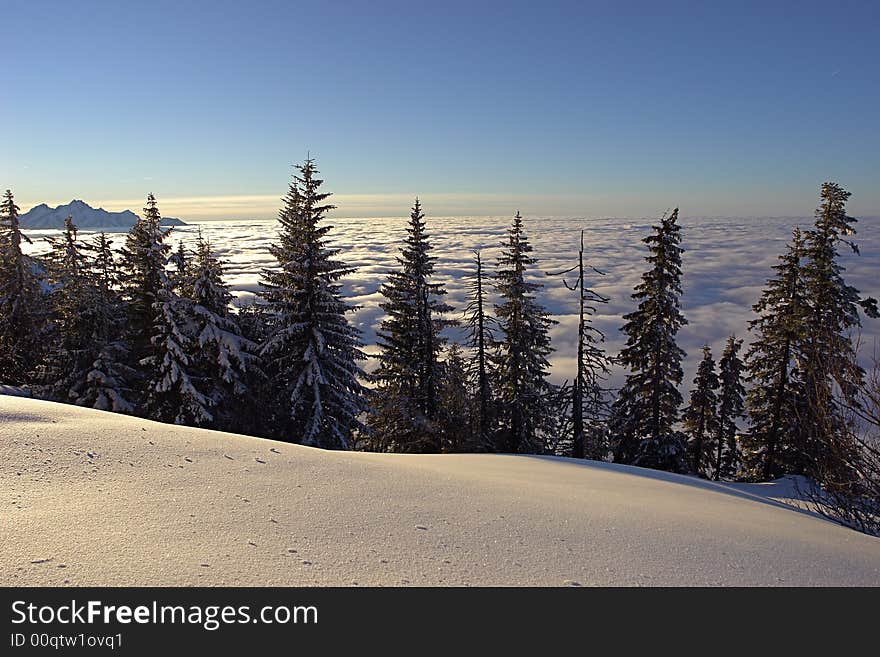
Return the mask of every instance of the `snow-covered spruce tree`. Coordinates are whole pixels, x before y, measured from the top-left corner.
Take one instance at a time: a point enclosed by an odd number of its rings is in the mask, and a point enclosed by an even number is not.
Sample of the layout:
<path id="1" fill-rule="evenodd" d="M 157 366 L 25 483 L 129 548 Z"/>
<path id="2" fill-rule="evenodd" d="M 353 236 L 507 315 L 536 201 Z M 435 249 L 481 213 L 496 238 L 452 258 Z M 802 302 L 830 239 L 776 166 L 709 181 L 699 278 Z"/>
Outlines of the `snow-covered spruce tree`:
<path id="1" fill-rule="evenodd" d="M 0 383 L 20 385 L 32 382 L 45 351 L 46 321 L 48 312 L 35 262 L 22 252 L 21 242 L 32 242 L 21 230 L 18 218 L 19 210 L 11 191 L 7 189 L 0 204 Z"/>
<path id="2" fill-rule="evenodd" d="M 70 401 L 76 397 L 76 390 L 96 356 L 98 320 L 97 288 L 89 260 L 90 245 L 78 239 L 78 230 L 71 217 L 66 217 L 64 233 L 59 236 L 45 238 L 51 248 L 46 258 L 48 283 L 50 287 L 48 297 L 54 329 L 54 347 L 47 356 L 42 373 L 44 394 L 49 398 L 61 401 Z"/>
<path id="3" fill-rule="evenodd" d="M 272 332 L 272 315 L 268 310 L 268 305 L 251 298 L 246 304 L 234 308 L 234 317 L 244 339 L 258 345 L 255 351 L 256 363 L 248 367 L 245 373 L 244 383 L 248 393 L 239 409 L 241 415 L 242 433 L 272 438 L 275 434 L 271 421 L 271 396 L 268 389 L 266 375 L 263 369 L 260 355 L 260 347 Z"/>
<path id="4" fill-rule="evenodd" d="M 143 403 L 141 410 L 150 418 L 164 422 L 199 426 L 211 422 L 210 401 L 195 387 L 190 371 L 190 356 L 193 352 L 191 302 L 177 294 L 167 270 L 170 247 L 165 241 L 171 231 L 160 228 L 161 217 L 154 195 L 149 193 L 143 215 L 127 235 L 125 245 L 121 252 L 121 276 L 124 298 L 128 311 L 127 338 L 133 360 L 138 364 L 138 390 Z"/>
<path id="5" fill-rule="evenodd" d="M 251 300 L 250 302 L 237 308 L 237 321 L 245 338 L 259 345 L 261 345 L 272 332 L 272 324 L 271 326 L 272 315 L 269 313 L 267 304 L 259 302 L 255 300 Z"/>
<path id="6" fill-rule="evenodd" d="M 89 248 L 93 258 L 89 264 L 96 295 L 100 310 L 96 314 L 98 325 L 97 330 L 99 335 L 110 337 L 114 334 L 110 327 L 124 323 L 124 319 L 121 315 L 122 303 L 119 293 L 120 281 L 120 275 L 118 265 L 115 258 L 111 242 L 106 233 L 102 232 L 93 238 Z"/>
<path id="7" fill-rule="evenodd" d="M 379 289 L 385 301 L 379 304 L 386 314 L 377 333 L 380 350 L 378 357 L 379 364 L 372 376 L 377 383 L 373 404 L 374 411 L 368 420 L 373 446 L 379 451 L 416 452 L 437 452 L 443 450 L 441 428 L 438 424 L 437 402 L 441 370 L 439 357 L 444 341 L 440 331 L 452 322 L 442 316 L 453 309 L 442 300 L 446 293 L 442 284 L 432 282 L 435 258 L 430 254 L 431 247 L 420 203 L 416 198 L 410 217 L 405 242 L 397 259 L 399 269 L 389 272 L 387 282 Z"/>
<path id="8" fill-rule="evenodd" d="M 743 363 L 738 354 L 743 342 L 732 335 L 728 339 L 720 361 L 720 388 L 718 406 L 717 434 L 715 440 L 715 449 L 713 475 L 713 480 L 730 479 L 735 478 L 739 470 L 741 458 L 737 435 L 737 420 L 742 417 L 744 409 L 744 396 L 745 392 L 742 382 Z"/>
<path id="9" fill-rule="evenodd" d="M 609 299 L 588 286 L 585 281 L 584 244 L 584 231 L 581 230 L 578 264 L 571 268 L 551 275 L 564 276 L 577 271 L 577 277 L 571 285 L 563 278 L 563 283 L 567 289 L 577 292 L 578 302 L 578 335 L 576 357 L 577 366 L 576 375 L 571 387 L 571 457 L 603 460 L 607 454 L 606 433 L 604 428 L 607 423 L 608 407 L 607 392 L 602 383 L 610 373 L 611 362 L 602 346 L 605 336 L 593 323 L 592 317 L 597 311 L 597 304 L 607 304 Z M 601 276 L 605 273 L 587 265 L 591 272 Z"/>
<path id="10" fill-rule="evenodd" d="M 801 361 L 807 320 L 809 312 L 802 269 L 804 242 L 800 231 L 795 228 L 791 244 L 774 267 L 775 275 L 768 280 L 760 298 L 752 310 L 759 316 L 748 324 L 754 337 L 746 356 L 747 381 L 751 384 L 746 399 L 750 426 L 742 437 L 743 475 L 752 480 L 768 480 L 786 473 L 804 473 L 802 412 L 798 409 L 803 405 L 803 387 L 797 363 Z"/>
<path id="11" fill-rule="evenodd" d="M 474 255 L 475 273 L 468 285 L 469 299 L 465 309 L 464 321 L 467 333 L 467 344 L 472 353 L 466 364 L 472 401 L 470 425 L 474 433 L 473 451 L 494 451 L 493 429 L 495 416 L 495 407 L 490 379 L 491 373 L 491 357 L 490 350 L 494 342 L 493 326 L 494 319 L 486 313 L 487 301 L 487 285 L 480 250 L 475 250 Z"/>
<path id="12" fill-rule="evenodd" d="M 619 362 L 630 370 L 612 410 L 611 427 L 614 444 L 614 461 L 678 472 L 687 471 L 685 438 L 674 426 L 678 419 L 682 398 L 677 386 L 681 384 L 683 373 L 681 363 L 686 353 L 676 345 L 675 337 L 679 328 L 687 323 L 680 310 L 681 279 L 681 238 L 677 208 L 663 220 L 645 240 L 651 254 L 645 259 L 653 266 L 643 276 L 632 297 L 638 304 L 637 310 L 623 317 L 626 322 L 622 330 L 628 336 L 626 345 L 619 357 Z"/>
<path id="13" fill-rule="evenodd" d="M 191 301 L 193 351 L 189 356 L 189 369 L 195 375 L 194 383 L 208 401 L 212 419 L 201 425 L 219 430 L 246 433 L 255 426 L 256 420 L 249 384 L 258 369 L 256 353 L 258 345 L 244 337 L 235 317 L 230 311 L 232 295 L 223 279 L 223 265 L 214 253 L 210 244 L 199 230 L 194 256 L 183 271 L 186 275 L 181 277 L 181 287 Z"/>
<path id="14" fill-rule="evenodd" d="M 22 253 L 22 241 L 31 242 L 21 231 L 19 220 L 19 209 L 10 190 L 6 191 L 0 206 L 0 383 L 15 385 L 27 384 L 33 379 L 35 371 L 42 358 L 47 315 L 43 292 L 32 259 Z"/>
<path id="15" fill-rule="evenodd" d="M 172 266 L 171 282 L 179 295 L 187 298 L 191 297 L 192 291 L 190 287 L 191 283 L 192 275 L 189 270 L 190 264 L 190 255 L 187 250 L 184 240 L 182 238 L 178 243 L 177 248 L 169 258 L 169 262 Z M 201 232 L 199 228 L 199 235 L 201 238 Z"/>
<path id="16" fill-rule="evenodd" d="M 502 335 L 497 344 L 496 380 L 499 417 L 496 445 L 498 451 L 512 453 L 534 453 L 543 451 L 544 441 L 543 432 L 548 420 L 548 396 L 551 390 L 547 377 L 549 365 L 547 357 L 551 352 L 549 329 L 555 323 L 536 299 L 535 294 L 542 286 L 527 279 L 528 269 L 538 261 L 530 256 L 532 247 L 524 231 L 521 214 L 517 212 L 502 248 L 495 277 L 495 286 L 501 302 L 494 307 Z"/>
<path id="17" fill-rule="evenodd" d="M 199 389 L 207 383 L 199 378 L 196 369 L 196 357 L 199 347 L 195 333 L 193 302 L 176 294 L 169 278 L 163 271 L 162 286 L 158 292 L 158 298 L 154 305 L 156 313 L 151 340 L 152 352 L 141 361 L 147 372 L 146 399 L 146 414 L 152 419 L 163 422 L 192 426 L 210 426 L 213 421 L 213 401 Z"/>
<path id="18" fill-rule="evenodd" d="M 474 432 L 471 426 L 471 399 L 469 393 L 469 379 L 461 347 L 456 343 L 451 343 L 446 351 L 446 357 L 440 364 L 440 375 L 437 396 L 437 418 L 435 422 L 442 452 L 463 452 L 482 451 L 479 435 Z"/>
<path id="19" fill-rule="evenodd" d="M 326 247 L 326 237 L 331 227 L 321 224 L 332 205 L 325 203 L 330 195 L 320 191 L 322 180 L 315 177 L 318 172 L 312 159 L 307 159 L 294 176 L 279 216 L 279 242 L 269 247 L 280 269 L 264 271 L 261 293 L 272 316 L 270 333 L 259 349 L 268 378 L 267 390 L 272 397 L 274 435 L 285 440 L 326 448 L 349 449 L 354 432 L 363 429 L 359 416 L 368 410 L 367 394 L 359 379 L 365 375 L 357 362 L 365 359 L 358 329 L 348 322 L 346 314 L 356 309 L 342 298 L 340 278 L 355 271 L 336 258 L 337 250 Z"/>
<path id="20" fill-rule="evenodd" d="M 166 299 L 160 299 L 161 291 L 170 291 L 170 283 L 166 270 L 170 246 L 165 242 L 170 230 L 163 230 L 160 225 L 161 218 L 154 195 L 149 193 L 143 214 L 129 232 L 120 253 L 121 284 L 128 315 L 127 338 L 135 363 L 152 354 L 153 346 L 151 340 L 160 309 L 157 303 Z"/>
<path id="21" fill-rule="evenodd" d="M 703 345 L 703 357 L 698 367 L 694 380 L 689 402 L 683 413 L 683 423 L 688 439 L 688 456 L 692 473 L 708 478 L 711 472 L 715 448 L 714 441 L 718 438 L 717 393 L 719 382 L 715 367 L 715 363 L 709 345 Z"/>
<path id="22" fill-rule="evenodd" d="M 560 385 L 551 385 L 546 396 L 546 402 L 547 416 L 544 431 L 543 451 L 547 454 L 564 457 L 571 457 L 573 452 L 573 438 L 572 405 L 573 399 L 572 384 L 567 380 Z"/>
<path id="23" fill-rule="evenodd" d="M 814 227 L 805 233 L 803 277 L 805 292 L 810 309 L 806 319 L 803 357 L 800 365 L 804 385 L 805 403 L 801 420 L 805 435 L 804 448 L 808 475 L 829 480 L 820 483 L 832 485 L 855 476 L 847 464 L 853 462 L 851 453 L 857 450 L 844 408 L 862 386 L 864 374 L 858 360 L 850 331 L 860 326 L 859 307 L 861 303 L 858 290 L 844 281 L 844 268 L 839 261 L 839 248 L 842 243 L 859 253 L 850 236 L 855 234 L 855 219 L 846 215 L 846 203 L 851 194 L 835 183 L 827 182 L 821 186 L 821 205 L 816 211 Z"/>
<path id="24" fill-rule="evenodd" d="M 134 413 L 136 409 L 136 393 L 133 389 L 133 382 L 137 380 L 137 372 L 130 364 L 131 358 L 130 350 L 124 338 L 126 331 L 126 314 L 124 304 L 118 291 L 119 275 L 110 241 L 104 232 L 94 238 L 90 246 L 92 258 L 89 264 L 94 288 L 92 297 L 94 329 L 93 359 L 85 373 L 85 378 L 74 382 L 72 388 L 72 396 L 78 405 L 122 413 Z"/>

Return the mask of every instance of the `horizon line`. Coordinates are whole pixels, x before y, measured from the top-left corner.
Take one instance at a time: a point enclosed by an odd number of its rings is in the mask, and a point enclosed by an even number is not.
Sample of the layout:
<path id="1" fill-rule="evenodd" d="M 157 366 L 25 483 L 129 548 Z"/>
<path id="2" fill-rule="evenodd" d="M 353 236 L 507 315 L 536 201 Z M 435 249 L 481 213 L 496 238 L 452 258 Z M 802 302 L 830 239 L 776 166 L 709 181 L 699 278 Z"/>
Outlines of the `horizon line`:
<path id="1" fill-rule="evenodd" d="M 496 192 L 468 193 L 439 192 L 435 193 L 343 193 L 333 193 L 329 201 L 338 207 L 327 214 L 329 218 L 406 218 L 416 197 L 437 209 L 428 215 L 436 218 L 469 216 L 478 217 L 496 217 L 513 216 L 518 206 L 526 214 L 538 218 L 633 219 L 651 219 L 661 216 L 672 208 L 661 208 L 652 212 L 642 210 L 583 212 L 583 206 L 606 204 L 610 198 L 584 194 L 512 194 Z M 161 215 L 194 222 L 276 219 L 284 197 L 273 194 L 239 194 L 166 197 L 157 197 Z M 139 215 L 147 197 L 138 199 L 100 198 L 93 201 L 76 198 L 65 201 L 18 201 L 23 213 L 41 204 L 54 208 L 81 199 L 90 206 L 113 212 L 130 210 Z M 694 218 L 803 218 L 813 216 L 814 208 L 800 212 L 691 212 L 680 216 Z M 866 218 L 880 217 L 880 210 L 852 213 Z M 541 212 L 538 206 L 553 207 Z"/>

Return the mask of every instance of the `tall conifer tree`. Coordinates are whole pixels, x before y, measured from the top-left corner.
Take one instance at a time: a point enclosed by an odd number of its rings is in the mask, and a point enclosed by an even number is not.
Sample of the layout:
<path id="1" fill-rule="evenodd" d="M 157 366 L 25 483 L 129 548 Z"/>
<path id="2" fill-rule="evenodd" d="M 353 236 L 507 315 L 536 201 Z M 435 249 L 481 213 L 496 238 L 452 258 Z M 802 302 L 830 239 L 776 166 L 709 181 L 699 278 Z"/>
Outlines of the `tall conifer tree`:
<path id="1" fill-rule="evenodd" d="M 803 270 L 804 284 L 810 311 L 807 317 L 803 357 L 801 365 L 805 397 L 802 424 L 806 433 L 804 447 L 809 467 L 807 473 L 815 478 L 842 481 L 853 476 L 847 464 L 854 461 L 853 454 L 857 449 L 844 408 L 853 401 L 863 382 L 864 373 L 859 364 L 850 332 L 860 326 L 859 307 L 862 303 L 857 289 L 845 282 L 839 252 L 841 245 L 849 246 L 854 253 L 859 251 L 851 237 L 855 232 L 856 220 L 846 214 L 846 203 L 851 194 L 835 183 L 827 182 L 822 185 L 820 207 L 816 210 L 814 227 L 806 232 L 804 249 L 806 260 Z"/>
<path id="2" fill-rule="evenodd" d="M 743 438 L 743 463 L 746 475 L 751 479 L 767 480 L 787 472 L 798 473 L 804 472 L 803 450 L 804 442 L 802 421 L 804 397 L 801 373 L 798 365 L 802 360 L 809 310 L 803 273 L 804 241 L 800 231 L 796 227 L 790 245 L 774 267 L 775 276 L 768 280 L 762 295 L 752 309 L 759 316 L 748 324 L 754 337 L 746 356 L 747 381 L 752 384 L 746 398 L 750 425 Z"/>
<path id="3" fill-rule="evenodd" d="M 440 364 L 442 374 L 438 390 L 437 417 L 436 423 L 440 440 L 440 451 L 447 452 L 482 451 L 483 447 L 472 424 L 471 399 L 469 395 L 468 376 L 461 348 L 457 343 L 451 343 L 446 351 L 446 357 Z"/>
<path id="4" fill-rule="evenodd" d="M 198 343 L 195 334 L 193 302 L 186 298 L 178 296 L 169 278 L 165 276 L 155 304 L 156 316 L 154 321 L 150 354 L 141 361 L 146 368 L 147 377 L 146 396 L 146 411 L 149 417 L 158 421 L 193 426 L 208 426 L 213 422 L 212 401 L 201 389 L 197 364 Z"/>
<path id="5" fill-rule="evenodd" d="M 119 292 L 119 272 L 110 241 L 103 231 L 92 240 L 90 247 L 92 258 L 90 264 L 92 279 L 94 283 L 94 358 L 87 369 L 85 379 L 74 383 L 73 391 L 78 405 L 122 413 L 134 413 L 137 409 L 137 394 L 133 387 L 137 379 L 137 371 L 132 366 L 131 351 L 125 339 L 126 329 L 126 318 L 125 307 Z"/>
<path id="6" fill-rule="evenodd" d="M 192 371 L 196 373 L 195 384 L 209 402 L 210 420 L 206 420 L 205 425 L 215 429 L 243 433 L 254 433 L 256 421 L 252 396 L 256 392 L 249 388 L 250 381 L 259 374 L 256 352 L 259 346 L 244 337 L 235 317 L 230 311 L 232 296 L 223 278 L 223 265 L 213 251 L 210 243 L 199 230 L 194 256 L 188 261 L 182 286 L 191 302 L 193 350 L 190 356 Z"/>
<path id="7" fill-rule="evenodd" d="M 172 283 L 178 294 L 184 297 L 191 297 L 192 291 L 190 288 L 192 278 L 192 274 L 190 270 L 190 254 L 187 250 L 185 242 L 182 238 L 178 243 L 177 250 L 169 257 L 169 263 L 174 267 L 171 276 Z M 201 230 L 199 230 L 199 235 L 201 238 Z"/>
<path id="8" fill-rule="evenodd" d="M 549 365 L 547 358 L 552 351 L 549 334 L 550 327 L 556 323 L 536 299 L 536 293 L 543 286 L 528 279 L 529 269 L 538 262 L 531 254 L 532 247 L 523 229 L 522 215 L 517 212 L 503 244 L 495 278 L 495 286 L 501 302 L 494 307 L 502 335 L 497 344 L 496 364 L 497 394 L 499 406 L 499 426 L 496 441 L 498 451 L 513 453 L 531 453 L 543 451 L 544 444 L 543 433 L 548 421 L 548 398 L 551 388 L 547 380 Z"/>
<path id="9" fill-rule="evenodd" d="M 40 282 L 35 271 L 34 262 L 22 252 L 22 242 L 30 243 L 30 239 L 22 233 L 19 221 L 19 209 L 10 190 L 6 191 L 0 206 L 0 382 L 13 385 L 21 385 L 30 382 L 41 359 L 44 348 L 43 340 L 46 324 L 46 309 Z"/>
<path id="10" fill-rule="evenodd" d="M 731 335 L 728 339 L 720 361 L 720 388 L 718 408 L 717 434 L 715 444 L 713 480 L 734 478 L 738 473 L 741 459 L 739 445 L 737 438 L 737 420 L 742 417 L 744 409 L 744 396 L 745 392 L 742 382 L 743 363 L 738 354 L 743 342 Z"/>
<path id="11" fill-rule="evenodd" d="M 161 310 L 158 303 L 166 301 L 163 294 L 172 288 L 166 269 L 170 248 L 166 241 L 170 230 L 163 230 L 160 225 L 161 217 L 155 197 L 152 193 L 147 196 L 147 202 L 142 215 L 126 236 L 125 244 L 121 251 L 121 281 L 128 314 L 127 337 L 135 363 L 153 354 L 153 346 L 151 341 Z"/>
<path id="12" fill-rule="evenodd" d="M 51 248 L 47 258 L 47 271 L 50 287 L 49 300 L 55 331 L 55 345 L 48 357 L 43 374 L 45 387 L 49 397 L 63 401 L 69 401 L 76 396 L 76 391 L 95 357 L 99 342 L 100 316 L 97 281 L 94 277 L 89 257 L 90 246 L 78 239 L 78 230 L 71 217 L 66 217 L 64 232 L 59 236 L 46 238 Z"/>
<path id="13" fill-rule="evenodd" d="M 128 311 L 127 338 L 132 357 L 138 368 L 138 388 L 142 403 L 141 410 L 149 417 L 159 421 L 187 425 L 201 426 L 210 421 L 209 400 L 196 388 L 191 371 L 191 355 L 194 351 L 192 332 L 191 302 L 177 294 L 174 281 L 168 272 L 170 246 L 166 241 L 171 231 L 161 228 L 161 216 L 155 197 L 150 193 L 141 217 L 128 233 L 121 255 L 123 295 Z"/>
<path id="14" fill-rule="evenodd" d="M 349 449 L 352 443 L 353 433 L 363 428 L 359 416 L 367 410 L 366 391 L 359 380 L 364 374 L 357 362 L 365 359 L 358 329 L 349 323 L 346 315 L 356 309 L 342 297 L 340 279 L 355 270 L 336 258 L 338 250 L 327 247 L 327 235 L 331 228 L 323 223 L 326 213 L 336 207 L 326 202 L 330 195 L 321 191 L 314 160 L 307 159 L 294 176 L 279 216 L 280 229 L 277 242 L 269 248 L 278 263 L 278 269 L 264 271 L 261 287 L 272 319 L 269 333 L 260 350 L 268 377 L 268 389 L 272 397 L 274 435 L 285 440 L 326 448 Z"/>
<path id="15" fill-rule="evenodd" d="M 385 301 L 379 305 L 387 313 L 378 331 L 379 365 L 372 377 L 378 382 L 374 405 L 375 412 L 370 418 L 371 437 L 379 451 L 431 452 L 441 451 L 443 442 L 439 432 L 437 406 L 441 370 L 439 356 L 444 340 L 440 331 L 451 322 L 442 316 L 453 309 L 442 300 L 446 293 L 442 284 L 432 282 L 435 258 L 430 254 L 432 249 L 420 203 L 417 198 L 412 209 L 405 242 L 397 259 L 399 268 L 389 273 L 388 280 L 380 289 Z"/>
<path id="16" fill-rule="evenodd" d="M 652 266 L 643 276 L 633 295 L 638 304 L 636 311 L 624 316 L 626 323 L 622 330 L 627 336 L 627 342 L 618 359 L 630 371 L 613 407 L 611 427 L 613 436 L 615 461 L 666 470 L 683 471 L 687 470 L 685 437 L 675 429 L 682 398 L 678 389 L 683 377 L 681 362 L 686 353 L 676 345 L 675 337 L 680 327 L 688 323 L 680 311 L 681 280 L 681 238 L 677 207 L 670 215 L 663 218 L 652 234 L 643 240 L 651 253 L 646 259 Z"/>
<path id="17" fill-rule="evenodd" d="M 710 347 L 706 344 L 703 348 L 703 357 L 698 367 L 688 406 L 684 409 L 683 420 L 685 430 L 689 437 L 688 450 L 691 471 L 699 476 L 708 477 L 712 470 L 711 465 L 714 461 L 714 441 L 718 437 L 717 390 L 719 383 Z"/>

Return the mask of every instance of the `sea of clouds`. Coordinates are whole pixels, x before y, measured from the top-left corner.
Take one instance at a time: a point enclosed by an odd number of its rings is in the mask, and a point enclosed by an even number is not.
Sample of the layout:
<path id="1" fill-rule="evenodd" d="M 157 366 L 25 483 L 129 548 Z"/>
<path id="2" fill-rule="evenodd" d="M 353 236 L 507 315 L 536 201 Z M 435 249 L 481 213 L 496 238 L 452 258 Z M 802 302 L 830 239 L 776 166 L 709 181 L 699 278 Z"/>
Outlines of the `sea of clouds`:
<path id="1" fill-rule="evenodd" d="M 704 344 L 710 345 L 717 360 L 729 334 L 748 339 L 747 324 L 754 316 L 751 309 L 797 224 L 803 229 L 811 226 L 812 218 L 715 218 L 685 217 L 681 219 L 683 249 L 683 312 L 689 323 L 679 332 L 679 344 L 686 351 L 684 391 L 688 390 Z M 616 354 L 624 344 L 622 316 L 635 308 L 630 296 L 646 267 L 644 237 L 651 233 L 652 219 L 525 218 L 525 228 L 539 261 L 530 274 L 532 281 L 545 285 L 539 297 L 557 323 L 552 330 L 552 379 L 559 382 L 572 377 L 576 362 L 577 296 L 565 288 L 560 277 L 547 275 L 576 265 L 580 230 L 585 230 L 585 261 L 606 275 L 589 275 L 588 284 L 611 300 L 599 308 L 594 324 L 605 333 L 608 353 Z M 339 258 L 357 270 L 344 280 L 344 291 L 359 308 L 351 318 L 361 328 L 368 353 L 375 353 L 375 332 L 382 317 L 379 288 L 389 270 L 394 267 L 406 229 L 406 218 L 331 219 L 330 241 L 339 251 Z M 467 285 L 474 272 L 473 249 L 481 249 L 488 273 L 492 272 L 510 221 L 510 217 L 427 217 L 436 265 L 436 280 L 445 284 L 449 303 L 460 313 L 467 301 Z M 274 221 L 209 221 L 173 229 L 170 240 L 175 247 L 179 239 L 192 244 L 200 229 L 226 265 L 226 277 L 239 305 L 249 303 L 259 288 L 261 271 L 276 264 L 268 249 L 278 231 Z M 880 297 L 880 218 L 861 219 L 856 238 L 862 255 L 847 253 L 842 260 L 847 281 L 866 295 Z M 880 333 L 880 320 L 864 319 L 860 338 L 865 359 L 869 361 Z M 42 237 L 55 231 L 32 231 L 33 251 L 46 249 Z M 463 330 L 449 329 L 449 339 L 464 341 Z M 617 370 L 608 384 L 614 386 L 622 381 L 623 372 Z"/>

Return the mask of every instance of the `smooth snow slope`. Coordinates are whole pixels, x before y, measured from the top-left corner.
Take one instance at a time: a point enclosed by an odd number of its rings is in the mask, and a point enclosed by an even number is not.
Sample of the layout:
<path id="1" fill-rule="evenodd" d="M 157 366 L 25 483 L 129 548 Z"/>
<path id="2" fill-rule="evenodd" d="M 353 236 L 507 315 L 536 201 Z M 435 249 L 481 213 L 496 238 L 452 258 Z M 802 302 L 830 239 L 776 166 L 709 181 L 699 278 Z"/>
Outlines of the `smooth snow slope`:
<path id="1" fill-rule="evenodd" d="M 754 486 L 742 489 L 633 468 L 558 459 L 495 455 L 384 455 L 328 452 L 276 442 L 169 425 L 41 401 L 0 395 L 0 584 L 7 585 L 738 585 L 880 585 L 880 541 L 758 495 Z"/>

